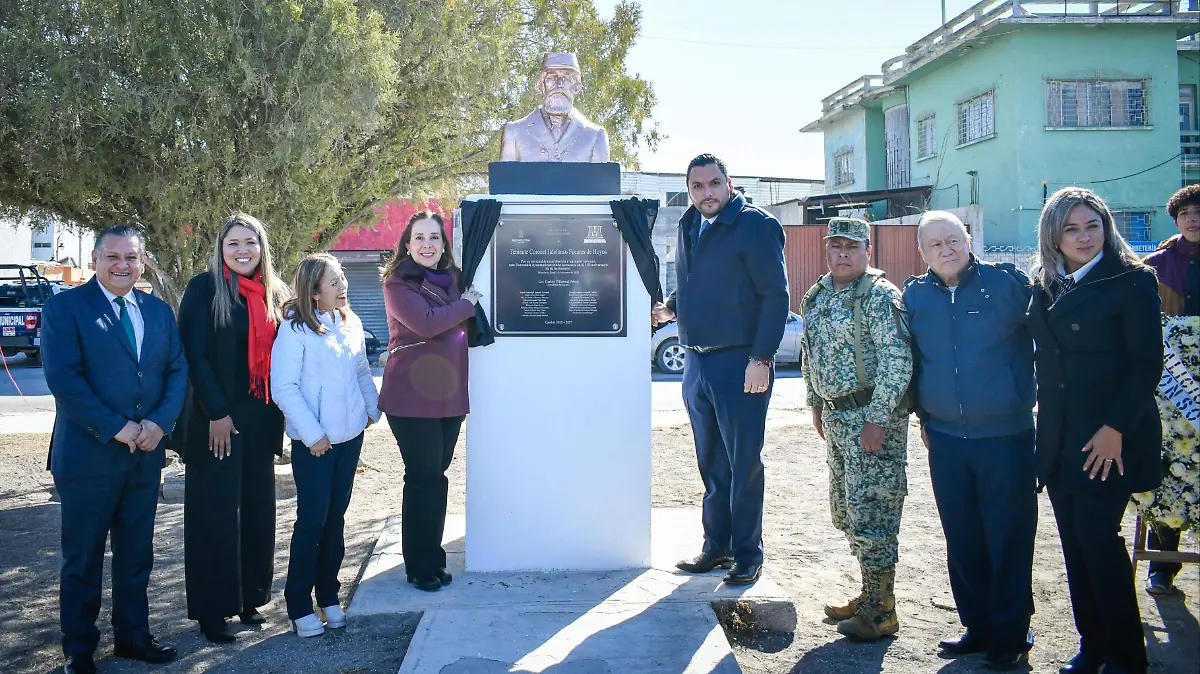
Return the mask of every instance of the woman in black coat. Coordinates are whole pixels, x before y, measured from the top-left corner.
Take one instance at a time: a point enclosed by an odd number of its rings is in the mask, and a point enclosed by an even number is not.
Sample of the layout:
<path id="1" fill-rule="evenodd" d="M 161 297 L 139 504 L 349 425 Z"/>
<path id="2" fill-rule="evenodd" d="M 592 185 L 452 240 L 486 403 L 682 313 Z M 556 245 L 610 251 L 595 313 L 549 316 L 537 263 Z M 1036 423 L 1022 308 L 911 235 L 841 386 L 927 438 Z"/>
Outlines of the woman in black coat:
<path id="1" fill-rule="evenodd" d="M 1094 674 L 1104 665 L 1106 674 L 1143 673 L 1148 664 L 1130 559 L 1119 531 L 1131 494 L 1154 489 L 1160 482 L 1161 429 L 1154 394 L 1161 375 L 1163 347 L 1156 278 L 1115 230 L 1111 213 L 1099 197 L 1086 189 L 1070 187 L 1053 194 L 1044 207 L 1039 224 L 1040 262 L 1029 312 L 1029 327 L 1035 341 L 1038 409 L 1036 461 L 1039 484 L 1048 487 L 1064 553 L 1075 622 L 1081 638 L 1080 652 L 1060 671 L 1066 674 Z"/>
<path id="2" fill-rule="evenodd" d="M 273 576 L 275 521 L 274 457 L 283 451 L 284 417 L 269 397 L 270 356 L 287 288 L 274 274 L 265 229 L 256 218 L 238 213 L 220 228 L 211 270 L 194 277 L 186 288 L 179 311 L 180 333 L 189 365 L 190 399 L 184 423 L 185 497 L 185 569 L 188 617 L 198 621 L 207 640 L 223 644 L 235 640 L 225 619 L 238 614 L 243 623 L 256 624 L 266 621 L 256 609 L 268 603 Z"/>

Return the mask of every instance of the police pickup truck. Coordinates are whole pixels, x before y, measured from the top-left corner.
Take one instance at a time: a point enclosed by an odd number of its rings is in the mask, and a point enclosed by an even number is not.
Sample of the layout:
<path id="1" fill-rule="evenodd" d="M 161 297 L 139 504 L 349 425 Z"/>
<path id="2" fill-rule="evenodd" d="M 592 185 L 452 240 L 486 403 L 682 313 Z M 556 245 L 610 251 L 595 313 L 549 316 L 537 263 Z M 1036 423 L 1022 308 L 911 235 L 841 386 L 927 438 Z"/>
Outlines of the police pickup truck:
<path id="1" fill-rule="evenodd" d="M 0 264 L 0 349 L 6 358 L 22 352 L 29 358 L 36 359 L 40 356 L 40 315 L 45 302 L 49 297 L 66 288 L 61 284 L 48 281 L 32 265 Z"/>

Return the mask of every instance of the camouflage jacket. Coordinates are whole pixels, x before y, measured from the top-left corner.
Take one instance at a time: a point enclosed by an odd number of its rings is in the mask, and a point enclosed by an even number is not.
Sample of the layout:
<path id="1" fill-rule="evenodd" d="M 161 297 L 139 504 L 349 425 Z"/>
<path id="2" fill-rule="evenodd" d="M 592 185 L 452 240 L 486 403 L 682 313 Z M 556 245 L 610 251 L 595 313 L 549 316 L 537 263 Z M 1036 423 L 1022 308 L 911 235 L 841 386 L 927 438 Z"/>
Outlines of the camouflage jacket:
<path id="1" fill-rule="evenodd" d="M 824 414 L 832 416 L 862 415 L 865 421 L 885 426 L 907 416 L 909 410 L 898 408 L 910 384 L 913 368 L 911 341 L 900 290 L 883 277 L 882 272 L 872 269 L 867 272 L 876 277 L 862 303 L 862 359 L 867 381 L 858 382 L 854 342 L 854 290 L 856 281 L 836 291 L 828 274 L 818 280 L 815 294 L 801 307 L 804 329 L 802 341 L 803 368 L 808 404 L 813 407 L 821 406 L 821 401 L 840 397 L 863 388 L 875 387 L 870 404 L 858 410 L 848 411 L 825 410 Z"/>

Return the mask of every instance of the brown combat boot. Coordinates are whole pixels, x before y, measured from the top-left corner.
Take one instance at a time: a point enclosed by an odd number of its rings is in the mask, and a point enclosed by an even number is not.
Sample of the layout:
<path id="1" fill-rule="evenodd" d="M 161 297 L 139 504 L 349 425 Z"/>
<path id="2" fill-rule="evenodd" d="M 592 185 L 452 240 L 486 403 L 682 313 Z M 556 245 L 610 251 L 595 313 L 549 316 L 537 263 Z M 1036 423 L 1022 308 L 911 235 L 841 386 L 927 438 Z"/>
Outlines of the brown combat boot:
<path id="1" fill-rule="evenodd" d="M 867 594 L 867 577 L 864 573 L 859 595 L 851 600 L 845 605 L 841 606 L 829 605 L 824 606 L 824 611 L 827 617 L 839 621 L 851 618 L 856 615 L 859 607 L 866 598 Z"/>
<path id="2" fill-rule="evenodd" d="M 876 641 L 883 637 L 895 635 L 899 629 L 899 623 L 895 608 L 894 581 L 894 571 L 885 573 L 871 573 L 867 581 L 867 597 L 859 606 L 856 615 L 838 623 L 838 632 L 855 641 Z"/>

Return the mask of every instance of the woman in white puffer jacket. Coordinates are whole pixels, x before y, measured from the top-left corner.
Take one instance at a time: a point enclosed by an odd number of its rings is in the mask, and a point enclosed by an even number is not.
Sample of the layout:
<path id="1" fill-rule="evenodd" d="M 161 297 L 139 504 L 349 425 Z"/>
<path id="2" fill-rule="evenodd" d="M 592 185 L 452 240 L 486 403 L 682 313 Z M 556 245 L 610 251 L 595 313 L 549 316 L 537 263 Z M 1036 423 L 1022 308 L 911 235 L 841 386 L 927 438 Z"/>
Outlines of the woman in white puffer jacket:
<path id="1" fill-rule="evenodd" d="M 328 254 L 313 254 L 302 260 L 293 283 L 294 297 L 284 308 L 284 319 L 274 343 L 271 362 L 271 394 L 286 419 L 286 433 L 292 440 L 292 467 L 297 490 L 297 517 L 292 536 L 285 599 L 293 631 L 303 637 L 317 636 L 329 628 L 345 627 L 346 619 L 340 604 L 338 574 L 344 554 L 344 517 L 350 498 L 366 427 L 379 420 L 378 397 L 368 361 L 362 324 L 347 305 L 347 282 L 338 261 Z M 315 586 L 317 610 L 314 614 L 312 594 Z"/>

